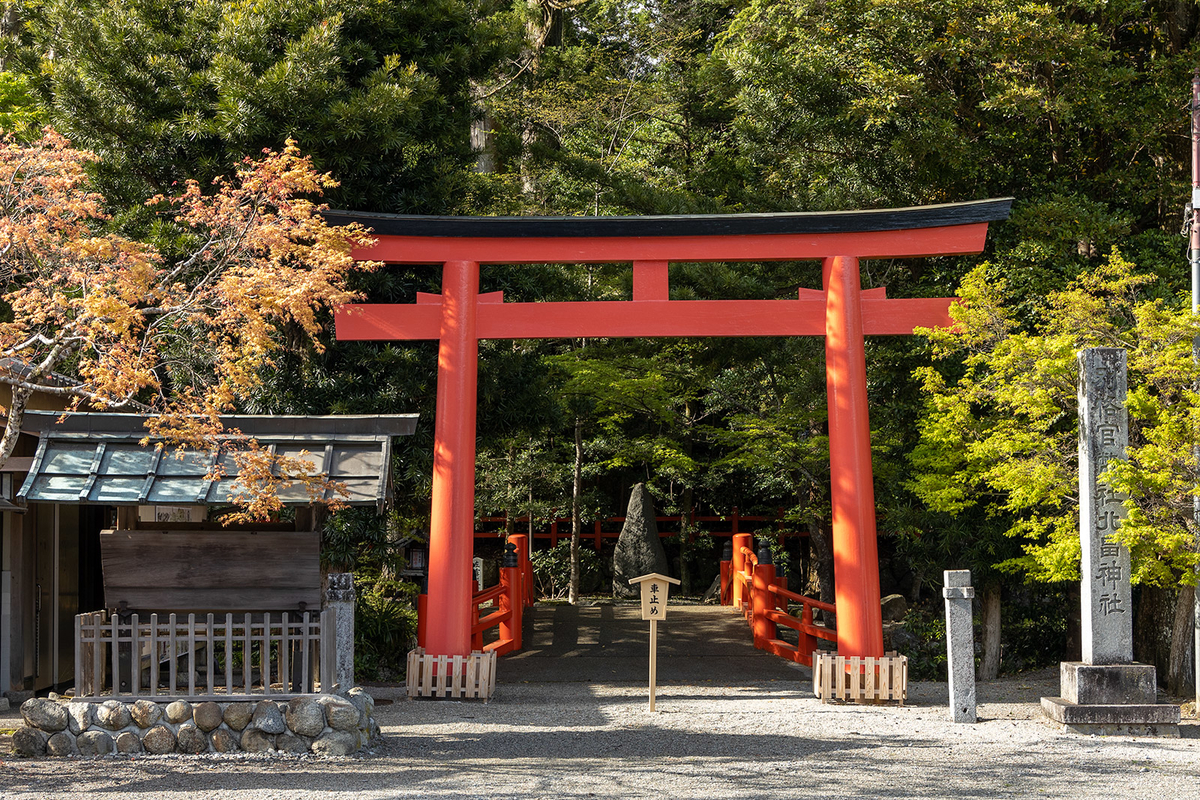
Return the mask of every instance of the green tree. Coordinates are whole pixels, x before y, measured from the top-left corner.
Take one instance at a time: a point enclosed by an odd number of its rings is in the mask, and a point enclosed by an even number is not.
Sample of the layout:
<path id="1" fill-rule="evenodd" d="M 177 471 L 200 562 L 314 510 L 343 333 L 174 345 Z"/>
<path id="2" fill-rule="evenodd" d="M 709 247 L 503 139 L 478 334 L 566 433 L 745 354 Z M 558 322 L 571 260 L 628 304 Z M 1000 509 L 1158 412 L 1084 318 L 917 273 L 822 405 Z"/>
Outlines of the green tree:
<path id="1" fill-rule="evenodd" d="M 471 158 L 466 133 L 471 114 L 468 81 L 488 64 L 490 28 L 473 4 L 456 0 L 397 2 L 390 0 L 302 0 L 298 3 L 135 0 L 51 0 L 37 7 L 28 27 L 39 65 L 27 67 L 39 77 L 52 120 L 71 140 L 104 156 L 96 181 L 111 202 L 130 207 L 188 177 L 205 181 L 225 172 L 230 161 L 294 137 L 320 168 L 336 174 L 342 184 L 329 202 L 345 208 L 398 212 L 455 210 L 469 193 L 465 165 Z"/>
<path id="2" fill-rule="evenodd" d="M 981 512 L 996 529 L 1022 543 L 1022 553 L 999 564 L 1000 568 L 1046 582 L 1079 580 L 1076 353 L 1086 346 L 1126 347 L 1129 357 L 1131 439 L 1127 461 L 1113 465 L 1101 478 L 1127 496 L 1128 516 L 1117 535 L 1131 549 L 1133 583 L 1157 587 L 1194 586 L 1196 529 L 1191 502 L 1200 487 L 1200 476 L 1191 444 L 1200 433 L 1196 386 L 1200 371 L 1192 361 L 1191 345 L 1200 325 L 1176 298 L 1159 296 L 1154 277 L 1135 274 L 1133 266 L 1115 251 L 1095 271 L 1083 274 L 1062 291 L 1052 293 L 1032 326 L 1021 328 L 1015 310 L 1003 303 L 1004 281 L 986 264 L 967 275 L 961 290 L 964 303 L 953 308 L 958 328 L 927 332 L 950 374 L 931 367 L 923 371 L 928 398 L 919 444 L 911 456 L 918 475 L 910 483 L 912 490 L 933 509 L 954 515 Z M 1169 670 L 1172 689 L 1180 687 L 1183 652 L 1174 652 Z M 1186 593 L 1179 594 L 1179 603 L 1191 607 Z"/>

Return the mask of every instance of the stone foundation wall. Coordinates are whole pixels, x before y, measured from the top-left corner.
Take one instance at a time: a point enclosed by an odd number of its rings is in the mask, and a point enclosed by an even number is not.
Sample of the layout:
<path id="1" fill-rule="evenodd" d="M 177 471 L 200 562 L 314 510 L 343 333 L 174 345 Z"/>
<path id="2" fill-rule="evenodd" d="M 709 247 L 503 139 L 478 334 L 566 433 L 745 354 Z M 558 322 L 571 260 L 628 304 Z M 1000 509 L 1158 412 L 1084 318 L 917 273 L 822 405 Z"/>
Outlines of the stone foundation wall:
<path id="1" fill-rule="evenodd" d="M 20 709 L 26 724 L 13 735 L 13 752 L 20 756 L 99 756 L 111 753 L 132 754 L 271 752 L 336 756 L 350 755 L 376 741 L 381 733 L 374 717 L 374 699 L 361 688 L 355 688 L 343 695 L 311 695 L 284 702 L 266 699 L 256 702 L 157 702 L 147 699 L 125 702 L 113 700 L 97 703 L 36 698 L 25 701 Z"/>

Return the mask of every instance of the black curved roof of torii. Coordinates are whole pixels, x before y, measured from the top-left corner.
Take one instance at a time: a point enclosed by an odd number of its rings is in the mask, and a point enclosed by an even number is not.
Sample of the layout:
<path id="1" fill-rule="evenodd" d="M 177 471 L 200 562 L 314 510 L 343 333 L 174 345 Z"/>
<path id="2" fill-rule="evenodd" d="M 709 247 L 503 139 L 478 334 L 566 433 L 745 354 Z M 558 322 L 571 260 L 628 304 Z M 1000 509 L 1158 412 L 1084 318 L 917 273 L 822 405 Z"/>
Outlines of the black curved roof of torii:
<path id="1" fill-rule="evenodd" d="M 719 236 L 831 233 L 853 233 L 955 226 L 1004 220 L 1008 218 L 1013 197 L 901 208 L 846 211 L 737 214 L 591 217 L 587 216 L 558 217 L 446 216 L 399 215 L 327 209 L 323 214 L 328 224 L 341 225 L 357 222 L 369 228 L 377 235 L 470 238 L 537 238 Z"/>

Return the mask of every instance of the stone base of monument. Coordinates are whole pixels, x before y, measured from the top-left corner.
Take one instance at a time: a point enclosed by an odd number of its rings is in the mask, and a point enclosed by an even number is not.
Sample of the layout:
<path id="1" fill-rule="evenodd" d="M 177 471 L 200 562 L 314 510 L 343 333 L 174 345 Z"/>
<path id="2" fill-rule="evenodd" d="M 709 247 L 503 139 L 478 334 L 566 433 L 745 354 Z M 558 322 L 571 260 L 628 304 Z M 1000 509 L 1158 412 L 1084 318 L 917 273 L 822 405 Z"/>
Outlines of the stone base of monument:
<path id="1" fill-rule="evenodd" d="M 1154 666 L 1142 664 L 1092 665 L 1080 662 L 1062 662 L 1060 675 L 1061 697 L 1042 697 L 1042 707 L 1047 716 L 1068 731 L 1084 734 L 1157 736 L 1179 737 L 1180 710 L 1178 706 L 1156 703 L 1157 695 L 1156 670 Z"/>

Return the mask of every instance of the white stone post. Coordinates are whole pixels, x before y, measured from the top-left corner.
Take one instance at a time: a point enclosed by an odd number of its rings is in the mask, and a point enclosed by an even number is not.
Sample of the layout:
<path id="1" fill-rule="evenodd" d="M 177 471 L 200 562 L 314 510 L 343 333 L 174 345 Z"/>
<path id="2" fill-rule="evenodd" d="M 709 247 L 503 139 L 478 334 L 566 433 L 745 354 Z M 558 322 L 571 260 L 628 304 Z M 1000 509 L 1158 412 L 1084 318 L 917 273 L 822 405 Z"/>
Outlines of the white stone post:
<path id="1" fill-rule="evenodd" d="M 949 689 L 949 698 L 952 721 L 956 723 L 973 723 L 977 722 L 972 604 L 975 590 L 971 585 L 971 574 L 969 570 L 946 570 L 944 576 L 943 595 L 945 599 Z"/>
<path id="2" fill-rule="evenodd" d="M 324 607 L 336 609 L 335 630 L 335 675 L 334 682 L 338 684 L 341 692 L 346 692 L 354 686 L 354 639 L 356 594 L 351 573 L 329 573 L 327 577 L 327 586 Z"/>

